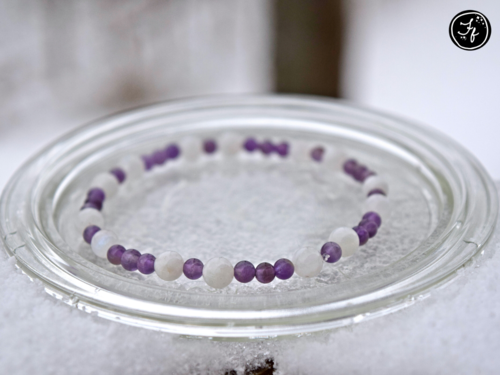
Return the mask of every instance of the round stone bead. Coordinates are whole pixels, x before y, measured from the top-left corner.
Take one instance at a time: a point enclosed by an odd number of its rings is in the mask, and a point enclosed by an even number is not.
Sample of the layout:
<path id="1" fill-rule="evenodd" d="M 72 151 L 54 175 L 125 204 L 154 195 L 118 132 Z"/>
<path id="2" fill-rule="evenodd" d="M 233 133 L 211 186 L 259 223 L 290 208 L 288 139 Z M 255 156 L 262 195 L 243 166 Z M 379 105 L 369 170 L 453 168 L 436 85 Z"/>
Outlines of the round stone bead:
<path id="1" fill-rule="evenodd" d="M 316 147 L 311 150 L 311 157 L 314 161 L 319 162 L 321 162 L 322 161 L 324 152 L 324 148 L 320 146 Z"/>
<path id="2" fill-rule="evenodd" d="M 378 228 L 377 224 L 373 221 L 365 219 L 363 219 L 358 225 L 363 227 L 368 231 L 369 237 L 370 238 L 374 237 L 376 235 Z"/>
<path id="3" fill-rule="evenodd" d="M 322 163 L 324 167 L 331 171 L 341 171 L 344 163 L 347 158 L 346 153 L 341 149 L 334 149 L 330 147 L 325 150 L 323 157 Z"/>
<path id="4" fill-rule="evenodd" d="M 258 281 L 262 283 L 269 283 L 273 281 L 275 277 L 275 271 L 273 265 L 270 264 L 266 262 L 263 262 L 258 265 L 255 270 L 255 276 Z"/>
<path id="5" fill-rule="evenodd" d="M 293 259 L 293 263 L 295 267 L 295 271 L 299 276 L 304 277 L 314 277 L 318 275 L 321 271 L 323 266 L 323 259 L 320 253 L 314 249 L 306 247 L 298 250 L 294 255 Z"/>
<path id="6" fill-rule="evenodd" d="M 150 155 L 142 155 L 141 157 L 143 164 L 143 166 L 144 170 L 148 171 L 152 169 L 154 166 L 154 160 L 152 156 Z"/>
<path id="7" fill-rule="evenodd" d="M 191 258 L 186 261 L 183 266 L 183 272 L 185 276 L 189 279 L 194 280 L 199 279 L 202 275 L 204 266 L 201 260 L 195 258 Z"/>
<path id="8" fill-rule="evenodd" d="M 259 145 L 257 141 L 253 138 L 247 138 L 244 143 L 243 145 L 244 149 L 248 151 L 248 152 L 252 152 L 258 149 L 259 147 Z"/>
<path id="9" fill-rule="evenodd" d="M 157 257 L 154 265 L 155 271 L 160 278 L 167 281 L 171 281 L 175 280 L 181 276 L 183 272 L 183 264 L 184 264 L 182 256 L 178 253 L 174 251 L 168 251 L 163 253 Z"/>
<path id="10" fill-rule="evenodd" d="M 99 188 L 104 191 L 106 198 L 109 199 L 113 198 L 117 194 L 119 187 L 119 182 L 114 176 L 109 173 L 101 173 L 96 175 L 92 181 L 91 186 L 95 188 Z"/>
<path id="11" fill-rule="evenodd" d="M 285 258 L 281 258 L 275 262 L 274 267 L 276 277 L 282 280 L 286 280 L 293 276 L 295 268 L 292 262 L 289 260 Z"/>
<path id="12" fill-rule="evenodd" d="M 183 157 L 186 161 L 190 162 L 194 162 L 200 157 L 201 153 L 201 145 L 200 140 L 192 136 L 188 136 L 183 138 L 180 143 Z"/>
<path id="13" fill-rule="evenodd" d="M 111 174 L 116 178 L 120 185 L 121 184 L 125 181 L 126 177 L 126 174 L 123 169 L 122 169 L 118 167 L 111 170 L 110 173 Z"/>
<path id="14" fill-rule="evenodd" d="M 334 242 L 326 242 L 322 247 L 320 252 L 322 256 L 324 261 L 328 263 L 334 263 L 338 261 L 341 257 L 342 255 L 342 251 L 340 245 Z"/>
<path id="15" fill-rule="evenodd" d="M 209 260 L 205 265 L 203 271 L 203 277 L 206 283 L 210 286 L 214 288 L 220 289 L 225 287 L 230 284 L 233 278 L 234 272 L 233 266 L 231 264 L 227 259 L 220 257 L 216 257 Z"/>
<path id="16" fill-rule="evenodd" d="M 363 212 L 371 212 L 369 211 L 377 212 L 382 219 L 386 219 L 390 214 L 390 206 L 389 199 L 385 196 L 377 194 L 376 195 L 372 195 L 368 197 L 365 201 L 363 205 Z"/>
<path id="17" fill-rule="evenodd" d="M 97 209 L 95 210 L 101 211 L 103 203 L 98 201 L 94 202 L 88 202 L 84 203 L 84 204 L 81 208 L 81 210 L 88 208 Z"/>
<path id="18" fill-rule="evenodd" d="M 359 181 L 362 182 L 363 182 L 368 178 L 376 175 L 376 173 L 368 169 L 364 170 L 363 170 L 359 177 Z"/>
<path id="19" fill-rule="evenodd" d="M 370 238 L 369 235 L 368 231 L 362 226 L 356 226 L 352 229 L 357 233 L 359 240 L 359 245 L 361 246 L 367 243 L 368 239 Z"/>
<path id="20" fill-rule="evenodd" d="M 255 276 L 256 270 L 252 263 L 247 261 L 240 261 L 235 265 L 234 270 L 234 278 L 238 281 L 242 283 L 247 283 L 251 281 L 252 281 Z"/>
<path id="21" fill-rule="evenodd" d="M 168 159 L 166 150 L 161 149 L 159 150 L 154 151 L 152 155 L 154 163 L 157 165 L 163 165 L 167 160 Z"/>
<path id="22" fill-rule="evenodd" d="M 359 246 L 359 238 L 357 234 L 353 229 L 346 227 L 339 227 L 332 232 L 329 237 L 329 241 L 337 243 L 341 248 L 343 257 L 347 257 L 351 256 L 358 250 Z"/>
<path id="23" fill-rule="evenodd" d="M 128 155 L 121 159 L 119 163 L 120 167 L 122 168 L 126 175 L 127 183 L 137 181 L 143 177 L 145 170 L 149 170 L 154 166 L 154 161 L 151 156 L 145 155 L 141 157 L 136 155 Z"/>
<path id="24" fill-rule="evenodd" d="M 95 208 L 89 208 L 85 208 L 79 211 L 76 218 L 75 222 L 75 226 L 78 232 L 82 233 L 85 228 L 92 225 L 95 225 L 99 227 L 104 227 L 104 218 L 100 211 Z"/>
<path id="25" fill-rule="evenodd" d="M 381 177 L 376 175 L 372 175 L 364 180 L 362 188 L 363 194 L 368 195 L 371 191 L 376 189 L 382 191 L 386 194 L 388 193 L 389 189 L 388 183 Z"/>
<path id="26" fill-rule="evenodd" d="M 370 191 L 367 195 L 368 197 L 372 195 L 377 194 L 384 195 L 385 197 L 386 193 L 383 190 L 379 189 L 374 189 Z"/>
<path id="27" fill-rule="evenodd" d="M 310 143 L 306 141 L 299 140 L 292 143 L 291 147 L 290 154 L 293 159 L 294 160 L 299 163 L 309 162 L 311 157 L 310 152 Z"/>
<path id="28" fill-rule="evenodd" d="M 226 156 L 233 156 L 237 154 L 241 149 L 241 144 L 242 140 L 239 135 L 231 132 L 226 133 L 222 134 L 219 140 L 220 148 L 222 153 Z"/>
<path id="29" fill-rule="evenodd" d="M 156 258 L 154 255 L 150 254 L 142 254 L 137 261 L 137 269 L 143 274 L 150 274 L 154 272 L 155 268 L 154 266 Z"/>
<path id="30" fill-rule="evenodd" d="M 171 144 L 169 145 L 168 145 L 165 151 L 168 159 L 175 159 L 180 155 L 180 151 L 179 147 L 175 144 Z"/>
<path id="31" fill-rule="evenodd" d="M 110 247 L 118 243 L 119 242 L 117 236 L 113 232 L 106 230 L 100 230 L 99 232 L 95 233 L 91 241 L 91 247 L 96 256 L 103 258 L 107 258 L 107 253 Z"/>
<path id="32" fill-rule="evenodd" d="M 121 259 L 123 254 L 126 250 L 123 246 L 116 244 L 118 245 L 113 245 L 108 249 L 107 254 L 107 258 L 109 262 L 115 265 L 121 265 Z"/>
<path id="33" fill-rule="evenodd" d="M 123 268 L 129 271 L 136 271 L 138 268 L 138 261 L 141 256 L 140 252 L 134 249 L 130 249 L 125 251 L 122 255 L 121 260 L 121 264 Z"/>
<path id="34" fill-rule="evenodd" d="M 371 172 L 366 166 L 359 164 L 358 164 L 353 173 L 353 175 L 352 175 L 355 180 L 359 182 L 363 182 L 368 176 Z"/>
<path id="35" fill-rule="evenodd" d="M 83 237 L 86 243 L 90 244 L 92 239 L 95 234 L 101 230 L 101 228 L 95 225 L 91 225 L 91 226 L 86 227 L 83 233 Z"/>
<path id="36" fill-rule="evenodd" d="M 265 141 L 261 143 L 259 147 L 262 153 L 266 155 L 267 155 L 271 154 L 274 150 L 274 146 L 270 140 L 265 140 Z"/>
<path id="37" fill-rule="evenodd" d="M 358 164 L 356 160 L 352 159 L 349 159 L 345 161 L 343 165 L 343 169 L 345 173 L 352 176 L 358 166 Z"/>
<path id="38" fill-rule="evenodd" d="M 363 215 L 362 219 L 365 220 L 373 221 L 377 226 L 378 227 L 380 227 L 382 222 L 382 220 L 380 216 L 375 212 L 367 212 Z"/>
<path id="39" fill-rule="evenodd" d="M 203 148 L 206 154 L 211 154 L 217 151 L 217 143 L 212 139 L 208 139 L 203 142 Z"/>
<path id="40" fill-rule="evenodd" d="M 275 146 L 275 150 L 279 156 L 280 155 L 281 157 L 285 157 L 288 155 L 289 149 L 289 145 L 287 142 L 283 142 Z"/>
<path id="41" fill-rule="evenodd" d="M 105 194 L 103 190 L 99 188 L 93 188 L 88 191 L 87 196 L 86 203 L 89 202 L 100 202 L 102 203 L 105 199 Z"/>

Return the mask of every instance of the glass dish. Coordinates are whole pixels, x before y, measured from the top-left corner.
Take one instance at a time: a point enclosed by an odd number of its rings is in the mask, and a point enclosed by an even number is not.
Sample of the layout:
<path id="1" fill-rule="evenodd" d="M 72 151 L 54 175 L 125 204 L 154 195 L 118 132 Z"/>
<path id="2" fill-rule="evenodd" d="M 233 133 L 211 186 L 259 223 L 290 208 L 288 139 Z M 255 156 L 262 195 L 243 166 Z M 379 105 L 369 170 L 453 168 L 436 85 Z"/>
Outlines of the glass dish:
<path id="1" fill-rule="evenodd" d="M 324 98 L 273 95 L 214 97 L 169 102 L 118 114 L 72 132 L 37 154 L 15 174 L 2 194 L 0 211 L 2 237 L 8 254 L 16 257 L 18 266 L 27 274 L 44 282 L 48 293 L 82 310 L 129 324 L 186 335 L 231 338 L 256 338 L 305 333 L 336 327 L 385 314 L 410 305 L 450 279 L 471 262 L 488 239 L 496 221 L 498 206 L 494 185 L 480 164 L 464 149 L 440 133 L 392 117 L 354 107 L 343 102 Z M 340 148 L 389 179 L 392 214 L 376 236 L 355 255 L 334 265 L 326 264 L 318 278 L 306 279 L 295 276 L 286 281 L 276 280 L 266 286 L 255 281 L 248 284 L 233 283 L 222 291 L 209 288 L 202 280 L 191 281 L 183 276 L 175 282 L 165 282 L 156 277 L 127 272 L 95 257 L 71 223 L 81 205 L 91 177 L 112 167 L 127 153 L 143 154 L 187 136 L 216 137 L 227 130 L 264 139 L 289 140 L 294 148 L 296 140 Z M 214 256 L 225 256 L 234 263 L 244 259 L 257 263 L 291 256 L 299 246 L 321 246 L 331 230 L 339 226 L 355 225 L 360 217 L 361 188 L 355 182 L 312 161 L 306 163 L 241 153 L 234 159 L 207 156 L 192 164 L 179 160 L 157 169 L 139 183 L 126 188 L 105 206 L 106 228 L 116 232 L 124 246 L 155 254 L 170 248 L 179 252 L 185 260 L 193 256 L 205 261 Z"/>

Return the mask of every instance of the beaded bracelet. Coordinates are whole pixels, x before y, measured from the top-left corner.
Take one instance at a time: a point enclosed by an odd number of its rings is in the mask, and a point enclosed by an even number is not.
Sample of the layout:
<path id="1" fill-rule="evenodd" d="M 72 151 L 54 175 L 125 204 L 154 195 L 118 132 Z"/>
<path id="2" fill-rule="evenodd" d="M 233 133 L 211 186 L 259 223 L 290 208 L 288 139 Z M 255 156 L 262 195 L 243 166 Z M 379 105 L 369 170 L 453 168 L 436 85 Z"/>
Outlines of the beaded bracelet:
<path id="1" fill-rule="evenodd" d="M 211 258 L 205 265 L 200 259 L 192 258 L 184 262 L 182 256 L 174 251 L 167 251 L 156 257 L 151 254 L 141 254 L 138 250 L 125 248 L 119 244 L 117 236 L 112 232 L 101 228 L 105 222 L 101 210 L 105 199 L 110 199 L 117 194 L 120 185 L 126 181 L 136 181 L 155 166 L 161 166 L 169 160 L 177 159 L 181 154 L 181 148 L 176 144 L 170 144 L 164 149 L 157 150 L 150 155 L 130 156 L 122 160 L 119 167 L 113 169 L 108 173 L 101 173 L 94 178 L 84 204 L 79 213 L 76 224 L 84 240 L 98 257 L 107 258 L 113 265 L 120 265 L 128 271 L 138 271 L 146 275 L 155 272 L 163 280 L 172 281 L 184 274 L 188 279 L 195 280 L 203 276 L 204 281 L 213 288 L 223 288 L 230 284 L 233 278 L 242 283 L 248 283 L 255 278 L 262 283 L 270 283 L 275 277 L 282 280 L 289 279 L 295 273 L 303 277 L 316 277 L 321 271 L 324 263 L 336 263 L 343 257 L 348 257 L 352 255 L 371 238 L 375 236 L 382 222 L 381 217 L 388 215 L 388 185 L 385 180 L 354 159 L 338 161 L 344 172 L 362 184 L 362 189 L 367 198 L 364 204 L 364 214 L 358 225 L 352 228 L 341 227 L 334 230 L 319 251 L 309 248 L 304 248 L 297 251 L 291 260 L 284 258 L 277 260 L 274 265 L 264 262 L 255 267 L 252 263 L 245 260 L 239 262 L 233 267 L 230 261 L 221 257 Z M 242 149 L 250 153 L 259 151 L 266 155 L 274 153 L 283 158 L 288 156 L 290 148 L 287 142 L 276 144 L 268 140 L 259 143 L 255 138 L 247 138 L 242 144 L 234 134 L 227 133 L 219 139 L 222 152 L 228 156 L 234 155 Z M 209 155 L 217 152 L 218 145 L 215 139 L 206 139 L 201 143 L 193 138 L 186 138 L 182 143 L 182 156 L 189 161 L 194 161 L 203 152 Z M 314 162 L 322 162 L 333 155 L 325 155 L 325 147 L 317 146 L 305 152 Z"/>

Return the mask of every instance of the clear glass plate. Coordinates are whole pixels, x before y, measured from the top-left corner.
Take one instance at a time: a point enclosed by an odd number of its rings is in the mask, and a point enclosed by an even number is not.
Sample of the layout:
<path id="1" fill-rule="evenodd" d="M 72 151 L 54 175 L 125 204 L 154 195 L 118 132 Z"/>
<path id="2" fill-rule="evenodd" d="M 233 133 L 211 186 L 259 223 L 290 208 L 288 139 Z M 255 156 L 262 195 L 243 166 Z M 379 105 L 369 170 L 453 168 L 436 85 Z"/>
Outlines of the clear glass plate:
<path id="1" fill-rule="evenodd" d="M 17 258 L 18 264 L 29 276 L 43 280 L 49 293 L 82 310 L 130 324 L 187 335 L 234 338 L 266 337 L 309 332 L 345 325 L 411 305 L 423 295 L 452 278 L 464 266 L 470 263 L 490 236 L 496 220 L 498 205 L 493 183 L 476 160 L 460 146 L 436 131 L 330 99 L 292 96 L 231 96 L 175 101 L 126 112 L 99 121 L 67 135 L 35 156 L 15 174 L 3 193 L 0 210 L 2 235 L 7 252 Z M 192 281 L 183 276 L 175 282 L 166 282 L 155 276 L 128 272 L 94 256 L 72 225 L 93 176 L 116 165 L 123 155 L 147 153 L 188 136 L 216 138 L 227 130 L 246 136 L 290 141 L 292 149 L 298 140 L 343 150 L 389 180 L 392 215 L 383 225 L 378 235 L 353 256 L 333 265 L 326 264 L 318 278 L 305 279 L 294 275 L 290 280 L 261 284 L 256 281 L 246 284 L 233 283 L 220 291 L 208 287 L 202 280 Z M 244 259 L 257 263 L 291 256 L 301 245 L 319 248 L 337 226 L 353 226 L 360 220 L 362 196 L 360 185 L 341 174 L 312 161 L 305 162 L 241 153 L 235 157 L 205 157 L 192 164 L 179 159 L 153 171 L 138 183 L 121 190 L 118 196 L 105 204 L 106 229 L 115 230 L 124 246 L 157 255 L 166 250 L 177 250 L 185 259 L 196 257 L 206 261 L 214 256 L 226 256 L 233 264 Z"/>

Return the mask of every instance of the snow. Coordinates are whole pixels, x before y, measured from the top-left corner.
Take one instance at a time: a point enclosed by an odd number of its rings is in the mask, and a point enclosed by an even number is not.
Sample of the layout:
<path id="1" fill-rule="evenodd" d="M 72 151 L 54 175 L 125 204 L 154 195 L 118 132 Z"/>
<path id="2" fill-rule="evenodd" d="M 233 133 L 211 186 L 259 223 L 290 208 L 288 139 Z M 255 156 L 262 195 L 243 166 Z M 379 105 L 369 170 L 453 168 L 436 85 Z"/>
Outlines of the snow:
<path id="1" fill-rule="evenodd" d="M 66 305 L 46 294 L 40 282 L 32 282 L 16 268 L 14 258 L 6 259 L 2 251 L 0 270 L 0 374 L 31 374 L 35 373 L 66 374 L 95 373 L 128 374 L 143 373 L 194 374 L 221 373 L 233 369 L 239 374 L 243 374 L 246 366 L 257 366 L 270 357 L 275 361 L 276 374 L 351 373 L 373 374 L 425 373 L 429 374 L 452 373 L 457 374 L 494 373 L 500 364 L 498 353 L 500 349 L 500 252 L 500 231 L 498 223 L 496 233 L 484 249 L 484 253 L 474 267 L 469 267 L 456 280 L 408 308 L 389 315 L 336 330 L 295 337 L 237 342 L 182 337 L 128 326 L 96 317 Z"/>

